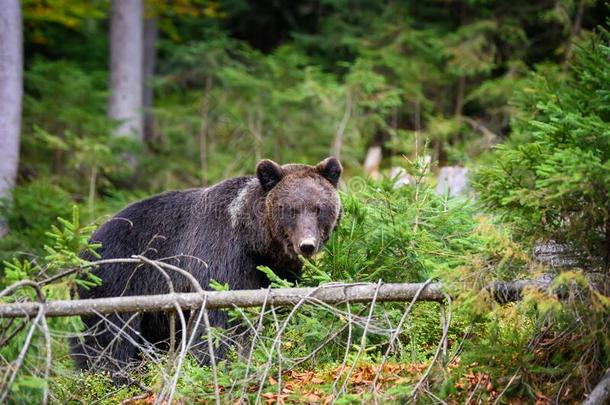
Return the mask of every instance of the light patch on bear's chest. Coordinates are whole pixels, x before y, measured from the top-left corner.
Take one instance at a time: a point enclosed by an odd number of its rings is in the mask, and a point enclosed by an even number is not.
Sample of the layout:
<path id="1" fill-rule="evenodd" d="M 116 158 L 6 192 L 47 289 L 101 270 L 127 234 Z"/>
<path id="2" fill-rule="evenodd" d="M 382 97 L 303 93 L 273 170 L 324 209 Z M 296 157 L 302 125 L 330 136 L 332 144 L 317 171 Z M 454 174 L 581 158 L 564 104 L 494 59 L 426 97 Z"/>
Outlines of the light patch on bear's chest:
<path id="1" fill-rule="evenodd" d="M 240 190 L 235 198 L 231 202 L 227 208 L 232 228 L 236 227 L 246 215 L 245 209 L 248 197 L 248 196 L 254 189 L 258 183 L 258 179 L 252 177 Z"/>

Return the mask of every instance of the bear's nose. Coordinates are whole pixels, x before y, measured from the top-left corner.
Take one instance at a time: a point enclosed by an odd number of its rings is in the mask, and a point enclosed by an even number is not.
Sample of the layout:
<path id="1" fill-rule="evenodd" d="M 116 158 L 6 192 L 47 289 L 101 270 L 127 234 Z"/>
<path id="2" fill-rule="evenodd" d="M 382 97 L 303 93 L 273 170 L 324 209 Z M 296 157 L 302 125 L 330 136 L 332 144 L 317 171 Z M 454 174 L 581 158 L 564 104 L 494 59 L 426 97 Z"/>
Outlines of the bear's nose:
<path id="1" fill-rule="evenodd" d="M 300 242 L 299 247 L 300 252 L 304 255 L 310 255 L 314 253 L 315 249 L 315 240 L 310 238 L 309 239 L 305 239 Z"/>

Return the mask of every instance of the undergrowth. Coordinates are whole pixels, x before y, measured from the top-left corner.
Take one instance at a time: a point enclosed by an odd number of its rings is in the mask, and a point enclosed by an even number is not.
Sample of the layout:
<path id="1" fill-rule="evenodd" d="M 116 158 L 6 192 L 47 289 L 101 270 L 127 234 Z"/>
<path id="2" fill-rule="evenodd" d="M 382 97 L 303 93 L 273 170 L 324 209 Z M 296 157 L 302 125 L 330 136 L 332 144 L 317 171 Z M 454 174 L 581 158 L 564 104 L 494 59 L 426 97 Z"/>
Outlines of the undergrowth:
<path id="1" fill-rule="evenodd" d="M 528 252 L 512 238 L 511 227 L 496 223 L 493 217 L 479 214 L 472 201 L 435 195 L 425 174 L 428 169 L 423 160 L 404 163 L 417 180 L 416 186 L 396 187 L 392 180 L 376 181 L 352 178 L 341 196 L 345 212 L 338 228 L 317 260 L 306 261 L 301 285 L 315 286 L 327 282 L 420 282 L 430 279 L 443 282 L 455 299 L 451 307 L 453 315 L 448 335 L 449 349 L 447 366 L 434 365 L 426 386 L 431 395 L 420 395 L 419 401 L 426 402 L 435 396 L 447 400 L 463 401 L 472 395 L 486 402 L 503 395 L 528 401 L 555 397 L 566 400 L 580 397 L 586 388 L 581 383 L 608 364 L 608 332 L 603 328 L 609 306 L 608 299 L 589 288 L 585 277 L 578 271 L 565 272 L 554 284 L 562 291 L 561 300 L 554 294 L 530 291 L 521 303 L 497 305 L 484 288 L 492 281 L 533 277 L 546 269 L 531 260 Z M 260 387 L 252 382 L 239 386 L 247 370 L 269 370 L 261 392 L 265 400 L 303 402 L 328 399 L 342 384 L 346 368 L 354 367 L 342 399 L 346 403 L 369 394 L 372 380 L 388 347 L 388 336 L 370 329 L 365 336 L 363 323 L 347 328 L 346 312 L 366 317 L 371 309 L 365 304 L 353 304 L 330 307 L 304 305 L 284 327 L 280 347 L 273 346 L 277 331 L 288 315 L 289 309 L 277 309 L 262 318 L 261 338 L 256 341 L 248 367 L 242 353 L 232 352 L 217 365 L 222 401 L 237 400 L 242 394 L 253 401 Z M 87 402 L 114 403 L 143 394 L 143 387 L 149 387 L 152 395 L 162 383 L 163 366 L 150 364 L 132 374 L 139 384 L 117 389 L 106 375 L 74 372 L 64 333 L 81 328 L 77 318 L 52 320 L 54 361 L 51 380 L 47 382 L 56 402 Z M 413 388 L 432 359 L 442 333 L 437 303 L 416 303 L 401 334 L 389 352 L 378 395 L 388 402 L 400 402 L 410 398 Z M 26 278 L 40 279 L 54 275 L 60 269 L 81 264 L 75 253 L 90 247 L 86 241 L 94 227 L 82 225 L 76 210 L 71 221 L 63 221 L 47 235 L 46 255 L 33 260 L 16 260 L 4 263 L 5 285 Z M 213 401 L 212 370 L 187 360 L 178 387 L 177 398 L 188 401 Z M 406 303 L 377 303 L 369 316 L 377 324 L 396 325 L 405 310 Z M 12 394 L 14 399 L 33 400 L 45 382 L 24 370 L 17 379 Z M 43 290 L 52 299 L 66 299 L 74 282 L 96 283 L 84 273 L 49 284 Z M 261 309 L 229 310 L 234 319 L 257 324 Z M 4 358 L 14 358 L 23 340 L 19 337 L 1 350 Z M 34 351 L 28 357 L 32 370 L 41 365 Z M 336 331 L 336 336 L 321 346 Z"/>

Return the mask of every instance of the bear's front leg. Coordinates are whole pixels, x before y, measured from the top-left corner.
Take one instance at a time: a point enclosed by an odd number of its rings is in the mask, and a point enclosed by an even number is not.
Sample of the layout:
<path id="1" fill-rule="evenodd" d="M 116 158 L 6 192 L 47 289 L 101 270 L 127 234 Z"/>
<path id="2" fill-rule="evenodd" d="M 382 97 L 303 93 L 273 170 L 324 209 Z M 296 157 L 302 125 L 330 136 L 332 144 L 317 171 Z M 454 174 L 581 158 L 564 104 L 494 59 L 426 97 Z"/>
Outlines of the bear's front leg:
<path id="1" fill-rule="evenodd" d="M 211 365 L 208 332 L 205 324 L 203 314 L 198 310 L 194 310 L 189 320 L 187 337 L 189 338 L 194 335 L 192 342 L 189 348 L 189 352 L 197 361 L 201 365 Z M 210 330 L 213 347 L 213 353 L 215 361 L 217 362 L 225 358 L 228 348 L 231 343 L 225 329 L 228 323 L 228 317 L 225 311 L 213 310 L 208 312 L 208 318 L 211 328 L 220 328 L 222 333 L 219 340 L 217 335 L 215 336 L 213 331 Z"/>
<path id="2" fill-rule="evenodd" d="M 101 370 L 109 372 L 115 384 L 122 385 L 129 381 L 128 374 L 131 368 L 135 365 L 136 357 L 142 342 L 141 335 L 142 314 L 119 314 L 115 313 L 105 317 L 88 317 L 83 319 L 87 328 L 82 338 L 76 342 L 77 349 L 74 353 L 78 364 L 81 369 Z"/>

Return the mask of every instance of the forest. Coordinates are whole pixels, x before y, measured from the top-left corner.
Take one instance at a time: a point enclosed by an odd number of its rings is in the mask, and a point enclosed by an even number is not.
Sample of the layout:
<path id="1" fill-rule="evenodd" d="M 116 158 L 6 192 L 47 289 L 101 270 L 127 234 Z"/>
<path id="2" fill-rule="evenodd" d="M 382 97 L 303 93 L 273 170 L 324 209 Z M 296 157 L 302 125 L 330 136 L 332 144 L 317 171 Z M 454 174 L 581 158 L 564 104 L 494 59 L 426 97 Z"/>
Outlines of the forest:
<path id="1" fill-rule="evenodd" d="M 0 403 L 15 404 L 405 404 L 610 404 L 610 3 L 600 0 L 511 0 L 0 0 Z M 77 346 L 87 353 L 86 368 L 77 357 Z M 137 234 L 140 217 L 150 234 Z"/>

